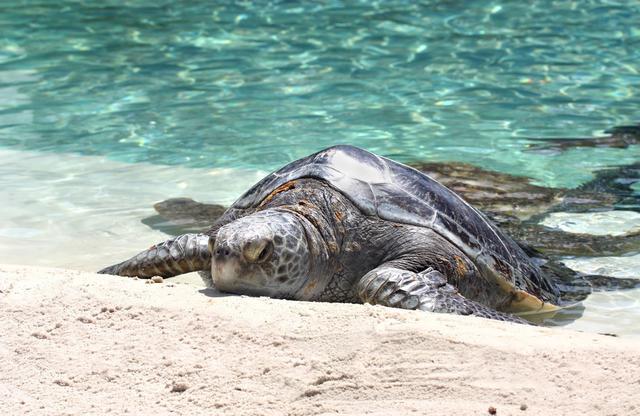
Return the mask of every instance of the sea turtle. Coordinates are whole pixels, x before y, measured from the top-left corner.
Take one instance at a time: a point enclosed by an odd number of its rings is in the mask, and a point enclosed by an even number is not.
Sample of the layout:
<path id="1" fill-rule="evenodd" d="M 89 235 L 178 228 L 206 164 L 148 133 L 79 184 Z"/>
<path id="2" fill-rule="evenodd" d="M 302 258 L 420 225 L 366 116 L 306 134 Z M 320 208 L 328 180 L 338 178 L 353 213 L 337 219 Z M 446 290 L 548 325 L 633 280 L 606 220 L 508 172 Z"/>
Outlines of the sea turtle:
<path id="1" fill-rule="evenodd" d="M 415 169 L 356 147 L 339 144 L 291 163 L 261 180 L 238 199 L 206 233 L 181 235 L 156 245 L 126 261 L 103 269 L 100 273 L 145 277 L 159 276 L 168 277 L 193 271 L 201 271 L 207 284 L 227 292 L 291 299 L 338 302 L 363 302 L 401 308 L 470 315 L 515 322 L 526 322 L 512 313 L 556 310 L 561 292 L 552 279 L 544 273 L 516 242 L 506 235 L 483 214 L 439 182 Z"/>

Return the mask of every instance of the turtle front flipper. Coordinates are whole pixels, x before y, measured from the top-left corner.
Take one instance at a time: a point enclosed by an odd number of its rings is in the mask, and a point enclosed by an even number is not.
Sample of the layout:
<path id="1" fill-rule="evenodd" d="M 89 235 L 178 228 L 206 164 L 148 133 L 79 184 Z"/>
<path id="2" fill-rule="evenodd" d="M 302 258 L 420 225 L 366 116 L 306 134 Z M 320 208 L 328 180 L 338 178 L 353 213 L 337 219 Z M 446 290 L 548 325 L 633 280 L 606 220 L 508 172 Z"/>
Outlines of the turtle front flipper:
<path id="1" fill-rule="evenodd" d="M 438 271 L 430 268 L 420 273 L 383 265 L 369 272 L 359 281 L 357 289 L 360 299 L 366 303 L 406 309 L 427 311 L 441 313 L 450 313 L 462 315 L 472 315 L 492 319 L 524 324 L 531 323 L 516 316 L 500 312 L 464 297 L 452 285 L 448 284 L 445 276 Z"/>
<path id="2" fill-rule="evenodd" d="M 155 276 L 170 277 L 190 272 L 208 270 L 211 264 L 211 254 L 208 246 L 210 237 L 204 234 L 184 234 L 156 245 L 121 263 L 102 269 L 97 273 L 125 276 L 135 276 L 143 278 L 149 278 Z"/>

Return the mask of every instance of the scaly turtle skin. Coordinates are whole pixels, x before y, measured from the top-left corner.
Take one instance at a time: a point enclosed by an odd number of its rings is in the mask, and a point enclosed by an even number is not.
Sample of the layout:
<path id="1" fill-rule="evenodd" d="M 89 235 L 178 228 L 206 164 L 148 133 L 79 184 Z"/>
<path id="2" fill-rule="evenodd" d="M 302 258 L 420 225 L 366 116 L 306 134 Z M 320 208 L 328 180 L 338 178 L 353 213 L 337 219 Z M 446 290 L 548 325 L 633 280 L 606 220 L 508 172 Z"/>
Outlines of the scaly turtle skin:
<path id="1" fill-rule="evenodd" d="M 168 277 L 192 271 L 204 271 L 206 283 L 226 292 L 302 300 L 341 302 L 364 302 L 402 308 L 461 314 L 518 322 L 526 322 L 508 313 L 553 310 L 559 299 L 559 290 L 520 247 L 482 214 L 445 186 L 415 169 L 351 146 L 335 146 L 294 162 L 267 176 L 238 199 L 206 233 L 182 235 L 157 245 L 124 262 L 104 269 L 101 273 L 146 277 L 157 275 Z"/>

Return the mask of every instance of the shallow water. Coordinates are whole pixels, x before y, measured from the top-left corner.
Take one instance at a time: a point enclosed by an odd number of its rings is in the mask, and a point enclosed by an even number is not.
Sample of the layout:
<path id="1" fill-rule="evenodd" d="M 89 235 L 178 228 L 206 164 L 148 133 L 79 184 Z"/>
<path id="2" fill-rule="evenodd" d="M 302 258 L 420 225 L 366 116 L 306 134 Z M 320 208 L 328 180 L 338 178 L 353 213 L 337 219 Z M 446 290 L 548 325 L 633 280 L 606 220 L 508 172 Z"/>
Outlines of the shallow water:
<path id="1" fill-rule="evenodd" d="M 399 160 L 459 160 L 496 170 L 529 176 L 545 186 L 575 187 L 590 179 L 597 168 L 640 161 L 640 146 L 623 149 L 583 148 L 556 153 L 527 152 L 528 137 L 589 137 L 609 127 L 637 122 L 640 105 L 640 31 L 636 23 L 640 5 L 606 1 L 472 2 L 374 2 L 309 4 L 305 6 L 280 1 L 258 6 L 242 2 L 192 2 L 184 4 L 143 0 L 130 2 L 6 1 L 0 3 L 0 184 L 4 205 L 0 215 L 0 261 L 92 269 L 121 258 L 166 236 L 139 223 L 152 213 L 151 204 L 167 197 L 188 196 L 204 201 L 229 203 L 261 175 L 293 159 L 335 143 L 351 143 Z M 622 301 L 611 294 L 594 295 L 578 325 L 597 331 L 610 312 L 596 305 L 617 304 L 634 319 L 613 319 L 621 333 L 640 333 L 640 294 L 629 292 Z M 625 261 L 618 262 L 628 275 L 639 278 L 637 253 L 627 253 Z M 632 204 L 624 209 L 640 211 L 640 206 Z"/>

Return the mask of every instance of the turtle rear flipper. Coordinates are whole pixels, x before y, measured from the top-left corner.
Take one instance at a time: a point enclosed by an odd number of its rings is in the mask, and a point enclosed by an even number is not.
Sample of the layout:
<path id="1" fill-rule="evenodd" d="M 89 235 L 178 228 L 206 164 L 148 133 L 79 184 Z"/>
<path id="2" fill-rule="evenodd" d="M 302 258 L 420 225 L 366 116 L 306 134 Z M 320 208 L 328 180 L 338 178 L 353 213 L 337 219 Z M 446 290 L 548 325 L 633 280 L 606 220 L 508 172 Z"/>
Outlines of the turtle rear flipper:
<path id="1" fill-rule="evenodd" d="M 461 315 L 471 315 L 491 319 L 530 325 L 530 322 L 511 314 L 500 312 L 462 296 L 455 287 L 447 283 L 446 277 L 439 272 L 430 268 L 420 273 L 416 273 L 391 266 L 383 265 L 366 274 L 358 284 L 358 293 L 362 301 L 366 303 L 406 309 L 443 313 L 451 313 Z"/>
<path id="2" fill-rule="evenodd" d="M 184 234 L 156 245 L 121 263 L 102 269 L 97 273 L 125 276 L 135 276 L 143 278 L 149 278 L 155 276 L 170 277 L 195 271 L 201 271 L 210 269 L 211 261 L 211 254 L 208 246 L 210 237 L 204 234 Z"/>

